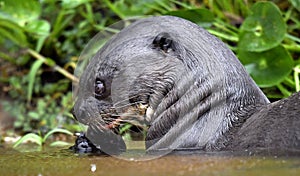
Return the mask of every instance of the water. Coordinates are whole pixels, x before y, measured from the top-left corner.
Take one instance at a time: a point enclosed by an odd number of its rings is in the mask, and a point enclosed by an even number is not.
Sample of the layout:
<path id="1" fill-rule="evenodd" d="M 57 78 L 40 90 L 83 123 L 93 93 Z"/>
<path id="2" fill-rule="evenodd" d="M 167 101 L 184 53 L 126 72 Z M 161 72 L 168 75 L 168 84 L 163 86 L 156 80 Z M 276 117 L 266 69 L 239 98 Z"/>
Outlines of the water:
<path id="1" fill-rule="evenodd" d="M 58 175 L 68 176 L 81 175 L 103 175 L 108 176 L 117 175 L 128 176 L 136 175 L 140 176 L 155 175 L 183 175 L 187 176 L 204 175 L 226 175 L 230 176 L 241 175 L 249 176 L 264 175 L 300 175 L 300 157 L 273 157 L 251 156 L 244 156 L 244 157 L 219 154 L 210 154 L 196 153 L 169 155 L 151 160 L 141 161 L 136 161 L 134 158 L 142 152 L 138 150 L 132 150 L 126 154 L 129 160 L 108 156 L 97 156 L 81 155 L 75 154 L 68 150 L 60 148 L 46 148 L 39 152 L 35 151 L 21 152 L 10 148 L 0 147 L 0 175 L 7 176 L 26 175 L 35 176 Z M 128 156 L 127 155 L 132 155 L 132 162 Z"/>

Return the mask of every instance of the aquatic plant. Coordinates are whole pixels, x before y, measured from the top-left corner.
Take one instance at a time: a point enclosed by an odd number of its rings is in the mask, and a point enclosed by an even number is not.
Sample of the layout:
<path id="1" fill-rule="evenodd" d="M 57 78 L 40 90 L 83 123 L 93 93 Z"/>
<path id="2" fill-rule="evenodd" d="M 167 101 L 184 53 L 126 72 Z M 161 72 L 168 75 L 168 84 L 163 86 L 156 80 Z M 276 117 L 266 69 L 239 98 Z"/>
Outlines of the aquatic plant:
<path id="1" fill-rule="evenodd" d="M 41 147 L 45 144 L 47 139 L 52 135 L 55 133 L 62 133 L 68 135 L 73 135 L 73 133 L 67 130 L 63 129 L 55 128 L 45 134 L 44 137 L 40 132 L 39 134 L 33 133 L 29 133 L 20 138 L 18 141 L 17 140 L 13 146 L 13 148 L 19 147 L 18 146 L 26 141 L 30 141 L 37 144 L 37 145 Z M 70 145 L 69 143 L 62 141 L 55 141 L 51 143 L 50 146 L 59 146 Z"/>

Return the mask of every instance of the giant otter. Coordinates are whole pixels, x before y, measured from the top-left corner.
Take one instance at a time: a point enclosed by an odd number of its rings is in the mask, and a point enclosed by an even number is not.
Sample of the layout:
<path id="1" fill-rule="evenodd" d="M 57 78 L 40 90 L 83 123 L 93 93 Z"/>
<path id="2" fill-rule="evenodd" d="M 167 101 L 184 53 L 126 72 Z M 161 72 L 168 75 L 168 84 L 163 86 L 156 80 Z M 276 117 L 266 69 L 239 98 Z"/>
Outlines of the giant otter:
<path id="1" fill-rule="evenodd" d="M 118 153 L 126 149 L 124 142 L 120 136 L 115 134 L 115 125 L 120 121 L 138 121 L 149 126 L 146 136 L 146 147 L 148 151 L 163 150 L 195 149 L 206 151 L 216 151 L 227 150 L 234 151 L 259 148 L 275 148 L 300 150 L 300 110 L 299 106 L 300 92 L 290 98 L 271 104 L 248 74 L 243 66 L 229 48 L 220 40 L 192 22 L 177 17 L 167 16 L 160 16 L 139 20 L 127 27 L 117 34 L 100 49 L 90 61 L 80 79 L 79 93 L 74 108 L 74 115 L 79 122 L 88 125 L 87 137 L 100 149 L 108 153 Z"/>

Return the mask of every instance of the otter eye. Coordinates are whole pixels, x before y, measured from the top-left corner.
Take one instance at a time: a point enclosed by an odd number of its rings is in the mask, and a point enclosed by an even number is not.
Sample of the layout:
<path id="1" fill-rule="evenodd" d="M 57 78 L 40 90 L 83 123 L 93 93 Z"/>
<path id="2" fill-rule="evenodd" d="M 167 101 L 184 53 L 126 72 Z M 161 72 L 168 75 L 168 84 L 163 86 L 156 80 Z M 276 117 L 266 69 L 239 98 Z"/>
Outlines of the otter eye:
<path id="1" fill-rule="evenodd" d="M 95 95 L 98 96 L 102 96 L 104 94 L 105 90 L 105 86 L 103 82 L 104 81 L 102 81 L 98 79 L 96 79 L 95 84 Z"/>

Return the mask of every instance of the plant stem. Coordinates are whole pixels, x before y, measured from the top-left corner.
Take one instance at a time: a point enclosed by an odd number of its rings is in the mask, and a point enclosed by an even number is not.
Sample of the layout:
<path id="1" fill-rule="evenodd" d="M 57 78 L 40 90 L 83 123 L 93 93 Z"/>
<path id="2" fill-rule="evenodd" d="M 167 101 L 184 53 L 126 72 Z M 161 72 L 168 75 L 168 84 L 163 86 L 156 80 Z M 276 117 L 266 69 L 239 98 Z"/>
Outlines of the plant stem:
<path id="1" fill-rule="evenodd" d="M 233 36 L 222 33 L 219 32 L 211 29 L 208 29 L 208 31 L 212 34 L 216 36 L 224 39 L 229 41 L 238 42 L 238 37 Z"/>
<path id="2" fill-rule="evenodd" d="M 126 18 L 124 14 L 120 11 L 119 10 L 119 9 L 114 6 L 110 1 L 106 0 L 104 0 L 105 4 L 116 14 L 123 20 Z"/>
<path id="3" fill-rule="evenodd" d="M 157 3 L 162 7 L 168 11 L 172 11 L 172 8 L 168 7 L 170 6 L 166 4 L 162 1 L 160 0 L 155 0 L 156 4 Z"/>
<path id="4" fill-rule="evenodd" d="M 300 69 L 300 65 L 297 65 L 294 69 L 294 74 L 295 86 L 296 92 L 300 91 L 300 82 L 299 77 Z"/>
<path id="5" fill-rule="evenodd" d="M 238 34 L 236 34 L 240 31 L 235 27 L 233 26 L 223 22 L 224 21 L 222 21 L 218 19 L 215 20 L 217 21 L 213 23 L 214 26 L 220 29 L 228 32 L 234 36 L 238 37 Z"/>
<path id="6" fill-rule="evenodd" d="M 286 34 L 285 36 L 290 39 L 299 43 L 300 43 L 300 39 L 299 38 L 294 36 L 287 33 Z"/>
<path id="7" fill-rule="evenodd" d="M 192 9 L 193 7 L 185 3 L 181 2 L 177 0 L 169 0 L 175 4 L 179 5 L 185 8 L 186 9 Z"/>
<path id="8" fill-rule="evenodd" d="M 35 58 L 39 60 L 43 60 L 43 63 L 51 67 L 53 67 L 53 69 L 57 71 L 69 79 L 77 83 L 79 82 L 78 78 L 77 78 L 73 75 L 68 72 L 59 66 L 55 64 L 54 66 L 48 62 L 46 58 L 35 51 L 31 49 L 28 49 L 27 52 Z"/>
<path id="9" fill-rule="evenodd" d="M 291 95 L 291 92 L 286 89 L 285 87 L 280 84 L 277 85 L 278 88 L 284 96 L 285 97 L 287 97 Z"/>
<path id="10" fill-rule="evenodd" d="M 295 82 L 291 79 L 288 77 L 286 77 L 283 82 L 283 84 L 284 84 L 290 87 L 291 88 L 295 88 Z"/>
<path id="11" fill-rule="evenodd" d="M 300 52 L 300 45 L 292 45 L 282 44 L 282 46 L 286 49 L 290 51 L 299 52 Z"/>

